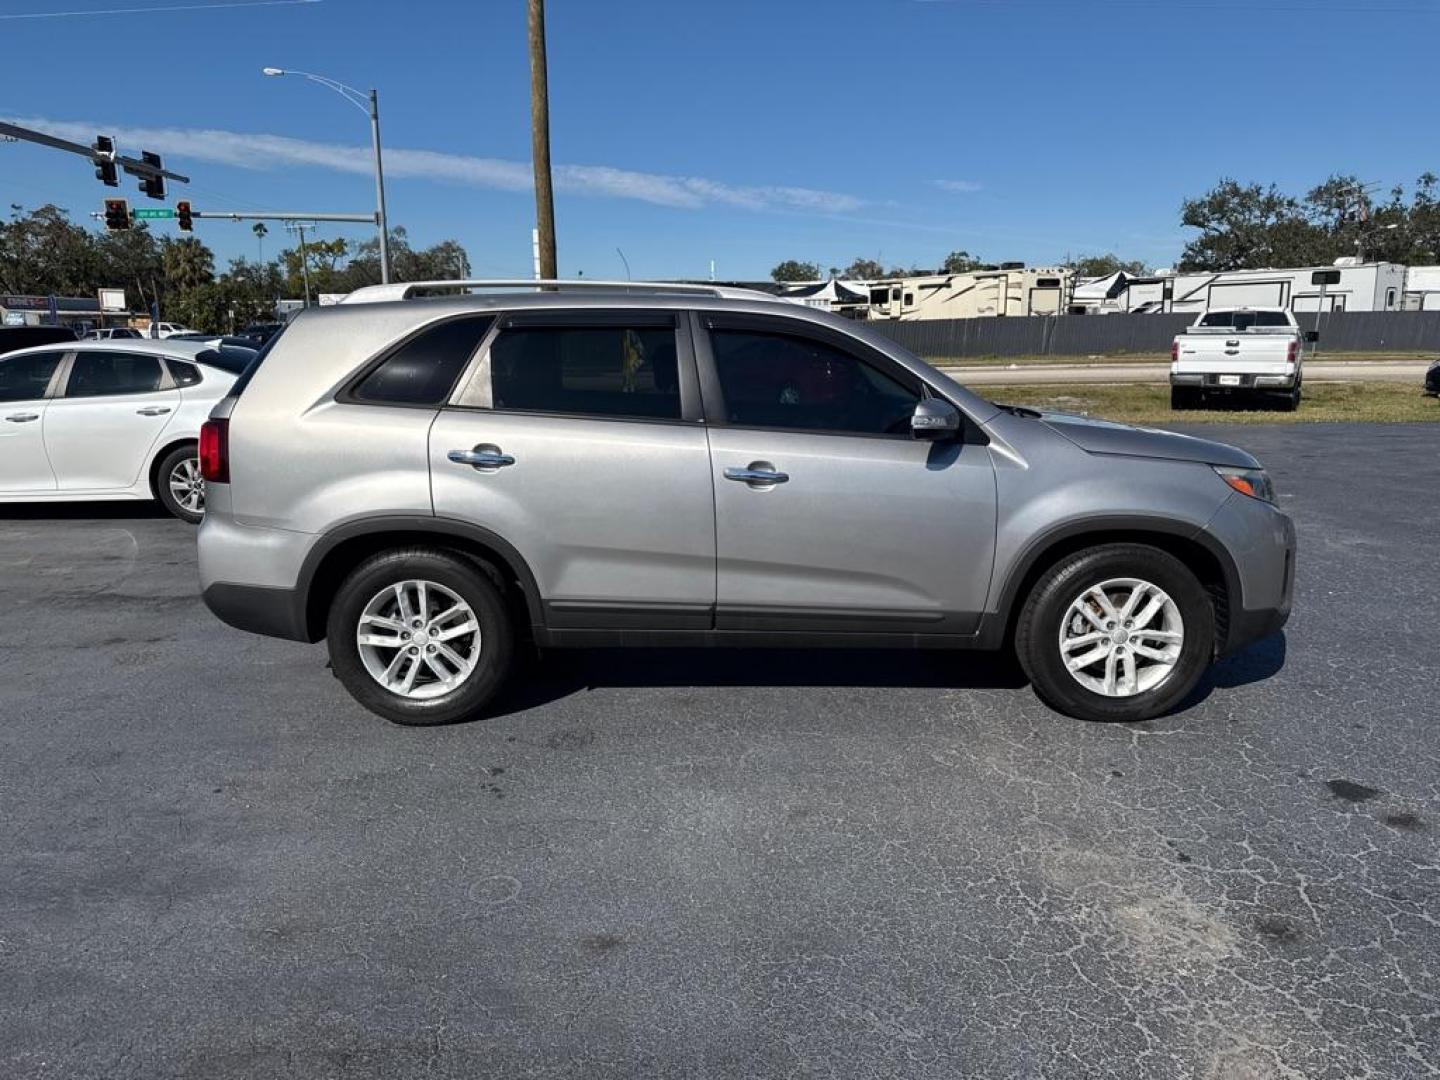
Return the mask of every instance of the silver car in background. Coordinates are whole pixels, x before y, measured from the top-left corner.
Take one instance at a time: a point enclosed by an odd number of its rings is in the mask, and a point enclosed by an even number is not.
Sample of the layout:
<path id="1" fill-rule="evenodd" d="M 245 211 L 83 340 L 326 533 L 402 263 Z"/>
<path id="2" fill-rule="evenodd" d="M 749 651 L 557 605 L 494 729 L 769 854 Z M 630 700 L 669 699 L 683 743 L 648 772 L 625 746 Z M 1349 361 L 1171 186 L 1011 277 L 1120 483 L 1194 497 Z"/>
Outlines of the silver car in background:
<path id="1" fill-rule="evenodd" d="M 443 282 L 362 290 L 356 301 L 299 315 L 215 409 L 200 444 L 210 507 L 198 539 L 205 602 L 234 627 L 301 641 L 327 640 L 334 671 L 362 705 L 400 724 L 438 724 L 477 715 L 502 683 L 521 638 L 541 646 L 848 646 L 1014 650 L 1040 696 L 1059 711 L 1094 720 L 1144 720 L 1179 706 L 1215 659 L 1279 630 L 1290 612 L 1296 536 L 1258 462 L 1240 449 L 1196 438 L 1002 405 L 980 398 L 866 326 L 741 290 L 699 286 L 572 283 L 479 295 L 460 289 L 520 283 Z M 451 295 L 399 300 L 432 289 Z"/>

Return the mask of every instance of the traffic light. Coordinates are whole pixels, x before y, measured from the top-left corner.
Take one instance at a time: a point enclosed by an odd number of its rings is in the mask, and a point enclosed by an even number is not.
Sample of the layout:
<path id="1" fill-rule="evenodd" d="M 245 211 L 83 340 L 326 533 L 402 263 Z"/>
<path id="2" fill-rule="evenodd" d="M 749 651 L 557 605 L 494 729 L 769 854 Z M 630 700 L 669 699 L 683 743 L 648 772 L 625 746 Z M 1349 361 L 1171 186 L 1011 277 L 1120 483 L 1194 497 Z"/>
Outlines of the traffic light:
<path id="1" fill-rule="evenodd" d="M 118 171 L 114 158 L 115 145 L 113 138 L 105 136 L 97 136 L 93 146 L 96 153 L 95 161 L 97 166 L 95 172 L 96 177 L 108 186 L 114 187 L 119 185 Z"/>
<path id="2" fill-rule="evenodd" d="M 127 199 L 105 199 L 105 223 L 107 230 L 113 231 L 129 229 L 131 225 L 130 211 Z"/>
<path id="3" fill-rule="evenodd" d="M 139 190 L 151 199 L 164 200 L 166 193 L 165 180 L 163 176 L 155 175 L 144 175 L 139 184 Z M 153 166 L 157 170 L 163 168 L 162 157 L 158 154 L 144 150 L 141 155 L 141 159 L 145 164 Z"/>
<path id="4" fill-rule="evenodd" d="M 179 230 L 188 232 L 192 231 L 193 227 L 191 205 L 188 200 L 177 201 L 175 208 Z"/>

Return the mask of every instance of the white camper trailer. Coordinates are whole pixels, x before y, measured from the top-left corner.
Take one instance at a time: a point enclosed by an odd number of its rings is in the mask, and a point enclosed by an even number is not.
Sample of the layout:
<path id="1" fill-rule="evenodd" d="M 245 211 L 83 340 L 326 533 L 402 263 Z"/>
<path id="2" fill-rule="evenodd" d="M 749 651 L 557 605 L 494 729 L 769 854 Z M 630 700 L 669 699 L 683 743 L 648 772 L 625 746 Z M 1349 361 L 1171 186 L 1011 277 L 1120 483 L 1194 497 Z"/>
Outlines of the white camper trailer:
<path id="1" fill-rule="evenodd" d="M 872 320 L 918 320 L 1058 314 L 1066 310 L 1074 273 L 1066 268 L 1028 268 L 1017 265 L 994 270 L 918 276 L 870 282 L 868 318 Z"/>
<path id="2" fill-rule="evenodd" d="M 1440 266 L 1408 267 L 1404 286 L 1403 305 L 1405 310 L 1440 310 Z"/>
<path id="3" fill-rule="evenodd" d="M 1341 282 L 1324 287 L 1324 306 L 1326 311 L 1388 311 L 1401 309 L 1406 277 L 1405 267 L 1391 263 L 1357 263 L 1352 259 L 1340 259 L 1334 266 L 1284 269 L 1207 272 L 1186 272 L 1131 282 L 1118 302 L 1121 309 L 1137 314 L 1166 311 L 1197 313 L 1212 308 L 1278 308 L 1300 313 L 1320 310 L 1322 289 L 1312 281 L 1317 270 L 1339 270 Z"/>

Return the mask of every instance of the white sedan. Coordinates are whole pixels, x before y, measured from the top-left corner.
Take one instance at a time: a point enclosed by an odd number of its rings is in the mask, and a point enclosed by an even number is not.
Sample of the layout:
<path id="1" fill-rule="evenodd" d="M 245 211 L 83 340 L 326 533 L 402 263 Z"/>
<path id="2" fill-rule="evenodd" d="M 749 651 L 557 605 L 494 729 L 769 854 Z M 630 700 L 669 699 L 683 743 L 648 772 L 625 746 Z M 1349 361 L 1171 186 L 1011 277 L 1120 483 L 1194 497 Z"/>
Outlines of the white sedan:
<path id="1" fill-rule="evenodd" d="M 252 350 L 212 348 L 192 341 L 76 341 L 0 354 L 0 503 L 13 502 L 156 499 L 176 517 L 197 524 L 204 514 L 204 487 L 198 463 L 198 433 L 214 404 L 224 397 L 254 355 Z"/>

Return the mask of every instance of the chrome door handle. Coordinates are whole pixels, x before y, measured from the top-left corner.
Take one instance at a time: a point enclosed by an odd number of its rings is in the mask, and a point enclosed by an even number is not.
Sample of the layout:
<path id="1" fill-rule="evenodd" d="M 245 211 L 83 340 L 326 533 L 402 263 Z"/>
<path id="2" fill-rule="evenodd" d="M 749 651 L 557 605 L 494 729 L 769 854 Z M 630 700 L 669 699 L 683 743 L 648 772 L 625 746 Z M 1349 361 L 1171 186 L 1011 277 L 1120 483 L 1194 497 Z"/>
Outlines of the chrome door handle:
<path id="1" fill-rule="evenodd" d="M 469 465 L 477 469 L 494 469 L 515 464 L 514 456 L 501 452 L 498 447 L 483 446 L 468 450 L 450 450 L 447 455 L 448 460 L 455 463 Z"/>
<path id="2" fill-rule="evenodd" d="M 34 421 L 39 419 L 39 414 L 31 413 L 19 413 L 6 416 L 7 421 L 18 423 Z"/>
<path id="3" fill-rule="evenodd" d="M 726 467 L 723 474 L 727 480 L 743 482 L 754 485 L 771 485 L 785 483 L 789 480 L 788 474 L 771 469 L 767 463 L 757 462 L 748 467 Z"/>
<path id="4" fill-rule="evenodd" d="M 138 415 L 151 417 L 165 414 L 171 411 L 171 407 L 151 406 L 136 411 Z"/>

